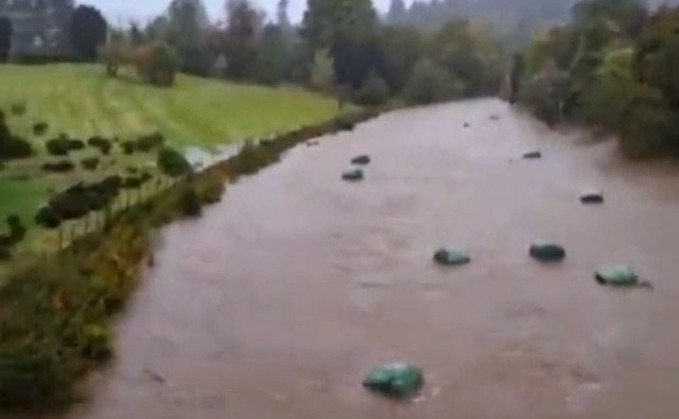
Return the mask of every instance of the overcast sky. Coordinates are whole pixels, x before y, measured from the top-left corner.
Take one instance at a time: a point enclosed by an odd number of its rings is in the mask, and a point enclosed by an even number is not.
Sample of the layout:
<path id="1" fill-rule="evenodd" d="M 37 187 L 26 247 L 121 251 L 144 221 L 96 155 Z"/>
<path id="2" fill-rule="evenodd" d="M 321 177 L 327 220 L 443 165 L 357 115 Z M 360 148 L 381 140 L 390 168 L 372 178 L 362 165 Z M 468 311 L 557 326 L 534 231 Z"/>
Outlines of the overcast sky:
<path id="1" fill-rule="evenodd" d="M 171 0 L 82 0 L 77 3 L 94 5 L 103 11 L 112 23 L 121 23 L 133 19 L 141 21 L 145 21 L 157 15 L 166 9 Z M 217 20 L 222 19 L 224 0 L 203 0 L 206 6 L 212 20 Z M 290 0 L 290 16 L 292 20 L 299 21 L 306 6 L 306 0 Z M 278 0 L 254 0 L 253 2 L 265 9 L 270 17 L 273 15 Z M 373 0 L 376 7 L 382 11 L 386 10 L 389 6 L 390 0 Z"/>

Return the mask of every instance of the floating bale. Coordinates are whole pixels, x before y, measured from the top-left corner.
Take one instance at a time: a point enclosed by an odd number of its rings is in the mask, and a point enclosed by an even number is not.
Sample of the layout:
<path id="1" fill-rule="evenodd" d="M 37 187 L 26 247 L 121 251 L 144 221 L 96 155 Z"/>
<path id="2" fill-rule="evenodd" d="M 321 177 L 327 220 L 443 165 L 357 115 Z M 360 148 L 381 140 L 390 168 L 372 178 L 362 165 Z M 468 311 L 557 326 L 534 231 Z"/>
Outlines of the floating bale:
<path id="1" fill-rule="evenodd" d="M 433 259 L 436 262 L 441 265 L 451 266 L 462 265 L 470 263 L 471 259 L 466 251 L 457 249 L 451 249 L 441 248 L 434 254 Z"/>
<path id="2" fill-rule="evenodd" d="M 538 159 L 542 158 L 542 154 L 541 151 L 537 150 L 532 150 L 534 151 L 529 151 L 524 153 L 523 156 L 524 159 Z"/>
<path id="3" fill-rule="evenodd" d="M 539 261 L 544 262 L 555 262 L 562 261 L 566 255 L 566 251 L 561 245 L 545 240 L 538 240 L 531 244 L 529 252 L 530 256 Z"/>
<path id="4" fill-rule="evenodd" d="M 371 161 L 371 157 L 367 155 L 360 155 L 358 156 L 357 156 L 351 160 L 351 163 L 355 165 L 368 165 Z"/>
<path id="5" fill-rule="evenodd" d="M 464 123 L 464 128 L 469 128 L 470 126 L 471 125 L 467 122 Z"/>
<path id="6" fill-rule="evenodd" d="M 581 193 L 580 198 L 581 203 L 586 204 L 602 204 L 604 201 L 603 192 L 596 190 L 587 190 Z"/>
<path id="7" fill-rule="evenodd" d="M 342 179 L 349 181 L 358 181 L 363 179 L 364 177 L 364 173 L 362 169 L 358 168 L 351 168 L 349 169 L 348 169 L 342 173 Z"/>
<path id="8" fill-rule="evenodd" d="M 493 121 L 497 121 L 501 119 L 501 117 L 500 116 L 496 114 L 491 114 L 493 115 L 490 115 L 489 119 Z"/>
<path id="9" fill-rule="evenodd" d="M 650 288 L 652 287 L 650 283 L 645 281 L 640 281 L 638 276 L 634 270 L 630 267 L 625 265 L 613 265 L 601 267 L 595 271 L 595 278 L 598 283 L 605 286 L 626 287 L 646 287 Z"/>
<path id="10" fill-rule="evenodd" d="M 306 146 L 309 147 L 317 146 L 319 145 L 319 141 L 315 140 L 310 140 L 306 142 Z"/>
<path id="11" fill-rule="evenodd" d="M 373 391 L 395 398 L 405 398 L 416 394 L 422 387 L 424 383 L 423 375 L 420 368 L 409 363 L 403 362 L 397 362 L 378 367 L 371 371 L 363 381 L 363 386 Z"/>

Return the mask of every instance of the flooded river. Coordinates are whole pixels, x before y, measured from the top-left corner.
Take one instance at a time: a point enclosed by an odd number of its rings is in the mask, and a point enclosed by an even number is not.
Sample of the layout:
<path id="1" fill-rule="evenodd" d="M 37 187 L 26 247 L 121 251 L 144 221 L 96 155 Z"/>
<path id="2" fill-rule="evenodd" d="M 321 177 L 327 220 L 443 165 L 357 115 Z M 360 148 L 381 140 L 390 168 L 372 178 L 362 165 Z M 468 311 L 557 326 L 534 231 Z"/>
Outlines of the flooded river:
<path id="1" fill-rule="evenodd" d="M 390 113 L 358 127 L 356 131 L 323 138 L 318 146 L 292 149 L 282 162 L 229 187 L 221 203 L 207 209 L 201 219 L 172 225 L 163 232 L 156 254 L 156 262 L 118 325 L 117 360 L 92 379 L 90 401 L 74 408 L 72 419 L 171 418 L 221 419 L 544 418 L 666 419 L 679 417 L 679 252 L 679 168 L 669 163 L 631 164 L 620 159 L 612 142 L 591 142 L 584 135 L 553 132 L 497 100 L 488 99 Z M 411 403 L 397 403 L 367 394 L 359 385 L 365 373 L 378 364 L 407 359 L 423 367 L 427 382 L 422 396 Z M 655 285 L 655 290 L 616 291 L 598 286 L 592 278 L 597 264 L 629 263 Z M 530 240 L 543 237 L 556 239 L 568 249 L 568 260 L 555 266 L 538 265 L 526 256 Z M 442 245 L 468 247 L 474 262 L 464 267 L 443 270 L 431 262 L 432 253 Z M 341 182 L 340 174 L 351 158 L 364 152 L 374 157 L 363 183 Z M 607 202 L 602 206 L 582 206 L 578 199 L 579 191 L 591 187 L 603 189 Z M 523 151 L 539 146 L 545 158 L 533 161 L 519 159 Z"/>

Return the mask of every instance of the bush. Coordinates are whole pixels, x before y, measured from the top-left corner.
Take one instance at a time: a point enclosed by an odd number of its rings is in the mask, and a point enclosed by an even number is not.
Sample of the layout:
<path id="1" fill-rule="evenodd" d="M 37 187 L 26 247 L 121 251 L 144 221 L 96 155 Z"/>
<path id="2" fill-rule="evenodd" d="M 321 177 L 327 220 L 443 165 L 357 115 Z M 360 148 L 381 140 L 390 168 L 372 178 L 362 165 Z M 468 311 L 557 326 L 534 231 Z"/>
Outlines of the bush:
<path id="1" fill-rule="evenodd" d="M 58 173 L 65 173 L 73 171 L 75 169 L 75 165 L 70 161 L 66 160 L 64 160 L 57 162 L 50 162 L 42 164 L 42 169 L 47 172 Z"/>
<path id="2" fill-rule="evenodd" d="M 389 98 L 389 89 L 383 79 L 381 78 L 373 71 L 368 76 L 359 90 L 354 95 L 354 101 L 360 105 L 375 106 L 384 104 Z"/>
<path id="3" fill-rule="evenodd" d="M 679 157 L 679 141 L 676 135 L 679 130 L 679 114 L 668 108 L 660 98 L 661 93 L 650 89 L 639 89 L 621 123 L 619 139 L 621 148 L 624 154 L 633 158 L 646 158 L 655 157 L 667 154 Z"/>
<path id="4" fill-rule="evenodd" d="M 70 144 L 68 139 L 62 135 L 60 137 L 48 140 L 45 145 L 47 150 L 50 155 L 55 156 L 67 156 L 70 151 Z"/>
<path id="5" fill-rule="evenodd" d="M 135 149 L 135 142 L 133 141 L 125 141 L 120 144 L 120 147 L 122 151 L 123 151 L 125 155 L 130 155 L 134 153 Z"/>
<path id="6" fill-rule="evenodd" d="M 159 132 L 155 132 L 147 135 L 140 136 L 136 141 L 135 147 L 140 151 L 147 152 L 152 150 L 163 145 L 165 140 L 163 134 Z"/>
<path id="7" fill-rule="evenodd" d="M 139 48 L 135 53 L 133 58 L 137 72 L 144 82 L 157 86 L 165 87 L 169 87 L 173 85 L 178 67 L 178 60 L 175 53 L 169 45 L 163 42 L 155 42 L 155 43 Z"/>
<path id="8" fill-rule="evenodd" d="M 202 209 L 201 211 L 202 204 L 201 200 L 199 196 L 194 187 L 190 186 L 186 186 L 181 192 L 179 196 L 179 209 L 184 216 L 191 217 L 197 217 L 201 215 Z"/>
<path id="9" fill-rule="evenodd" d="M 34 135 L 39 136 L 45 135 L 47 131 L 49 127 L 49 125 L 45 122 L 38 122 L 33 125 L 33 131 Z"/>
<path id="10" fill-rule="evenodd" d="M 16 159 L 28 157 L 33 154 L 33 150 L 31 144 L 25 140 L 19 137 L 12 136 L 8 126 L 7 126 L 4 113 L 0 110 L 0 160 L 5 159 Z"/>
<path id="11" fill-rule="evenodd" d="M 105 138 L 98 136 L 93 136 L 87 140 L 87 144 L 91 147 L 99 149 L 103 155 L 109 155 L 112 147 L 111 141 Z"/>
<path id="12" fill-rule="evenodd" d="M 86 158 L 81 161 L 81 164 L 84 169 L 89 171 L 93 171 L 97 169 L 100 163 L 100 161 L 99 157 L 89 157 L 91 158 Z"/>
<path id="13" fill-rule="evenodd" d="M 551 126 L 558 122 L 562 115 L 564 106 L 569 96 L 569 79 L 567 74 L 562 72 L 553 72 L 551 73 L 539 73 L 528 80 L 520 92 L 519 101 L 530 110 L 539 119 Z"/>
<path id="14" fill-rule="evenodd" d="M 83 356 L 88 359 L 98 361 L 105 360 L 111 357 L 112 353 L 112 335 L 109 327 L 105 325 L 91 324 L 83 327 L 80 338 L 79 346 L 81 349 Z"/>
<path id="15" fill-rule="evenodd" d="M 459 96 L 463 92 L 463 87 L 459 81 L 453 79 L 444 68 L 429 60 L 423 60 L 416 65 L 405 88 L 404 93 L 405 99 L 412 104 L 426 104 L 439 102 L 451 99 Z"/>
<path id="16" fill-rule="evenodd" d="M 20 116 L 25 114 L 26 112 L 26 107 L 25 103 L 14 103 L 10 105 L 10 111 L 13 115 Z"/>
<path id="17" fill-rule="evenodd" d="M 164 147 L 158 152 L 157 164 L 163 173 L 172 177 L 178 177 L 192 173 L 192 167 L 186 158 L 180 152 L 168 147 Z"/>
<path id="18" fill-rule="evenodd" d="M 9 159 L 19 159 L 31 157 L 33 153 L 33 149 L 31 143 L 24 139 L 19 137 L 13 137 L 8 141 L 2 143 L 2 149 L 0 149 L 0 158 Z"/>

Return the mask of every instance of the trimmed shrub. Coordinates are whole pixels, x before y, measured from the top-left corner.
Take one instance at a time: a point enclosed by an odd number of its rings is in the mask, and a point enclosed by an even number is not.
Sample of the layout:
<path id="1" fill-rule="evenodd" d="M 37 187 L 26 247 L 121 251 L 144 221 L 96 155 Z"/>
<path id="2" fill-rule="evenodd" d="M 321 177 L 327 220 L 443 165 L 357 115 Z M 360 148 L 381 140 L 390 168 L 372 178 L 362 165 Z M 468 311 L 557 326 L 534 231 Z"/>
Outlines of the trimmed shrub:
<path id="1" fill-rule="evenodd" d="M 158 152 L 157 164 L 164 174 L 173 177 L 178 177 L 192 173 L 192 167 L 186 158 L 180 152 L 168 147 L 164 147 Z"/>
<path id="2" fill-rule="evenodd" d="M 49 125 L 45 122 L 38 122 L 33 125 L 33 132 L 35 136 L 42 136 L 46 133 L 49 128 Z"/>
<path id="3" fill-rule="evenodd" d="M 125 153 L 123 154 L 129 155 L 133 154 L 135 150 L 135 142 L 133 141 L 126 141 L 120 144 L 120 146 L 121 150 Z"/>
<path id="4" fill-rule="evenodd" d="M 24 103 L 12 103 L 10 106 L 10 111 L 13 115 L 18 116 L 24 115 L 26 112 L 26 104 Z"/>
<path id="5" fill-rule="evenodd" d="M 20 159 L 27 158 L 33 155 L 33 149 L 31 143 L 24 139 L 19 137 L 13 137 L 8 141 L 3 143 L 0 152 L 0 158 L 9 159 Z"/>
<path id="6" fill-rule="evenodd" d="M 389 99 L 389 88 L 382 78 L 381 78 L 373 71 L 368 76 L 359 90 L 354 93 L 354 102 L 360 105 L 375 106 L 383 104 Z"/>
<path id="7" fill-rule="evenodd" d="M 65 139 L 62 133 L 62 136 L 52 139 L 48 140 L 45 145 L 47 150 L 50 155 L 55 156 L 67 156 L 70 150 L 68 140 L 66 137 Z"/>
<path id="8" fill-rule="evenodd" d="M 67 160 L 63 160 L 58 162 L 50 162 L 42 164 L 42 170 L 47 172 L 58 173 L 65 173 L 73 171 L 75 169 L 75 165 L 70 161 Z"/>
<path id="9" fill-rule="evenodd" d="M 102 155 L 109 155 L 112 148 L 112 144 L 110 140 L 99 136 L 93 136 L 87 140 L 87 144 L 91 147 L 99 149 Z"/>
<path id="10" fill-rule="evenodd" d="M 140 151 L 147 152 L 152 150 L 163 145 L 165 140 L 163 134 L 159 132 L 155 132 L 150 134 L 141 136 L 136 140 L 136 149 Z"/>
<path id="11" fill-rule="evenodd" d="M 93 171 L 97 169 L 100 163 L 100 158 L 98 157 L 89 157 L 91 158 L 86 158 L 81 161 L 81 164 L 84 169 L 89 171 Z"/>

